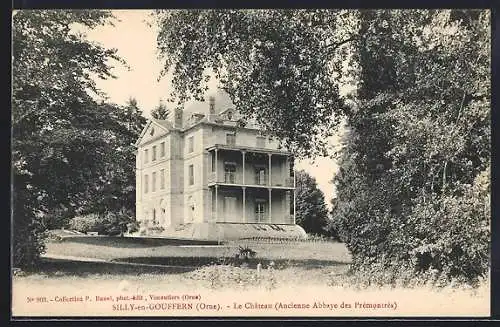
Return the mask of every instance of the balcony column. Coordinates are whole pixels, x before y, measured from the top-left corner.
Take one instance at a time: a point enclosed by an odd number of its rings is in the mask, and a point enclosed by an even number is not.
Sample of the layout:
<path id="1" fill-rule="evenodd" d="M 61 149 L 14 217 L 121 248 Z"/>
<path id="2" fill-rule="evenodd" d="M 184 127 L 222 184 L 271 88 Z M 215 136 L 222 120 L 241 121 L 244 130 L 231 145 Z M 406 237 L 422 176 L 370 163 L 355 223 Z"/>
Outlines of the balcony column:
<path id="1" fill-rule="evenodd" d="M 215 163 L 214 161 L 215 167 L 215 182 L 217 183 L 219 182 L 218 177 L 218 149 L 216 149 L 214 150 L 215 154 Z"/>
<path id="2" fill-rule="evenodd" d="M 285 186 L 289 186 L 289 158 L 287 155 L 285 158 L 285 165 L 284 174 Z"/>
<path id="3" fill-rule="evenodd" d="M 272 221 L 272 189 L 270 188 L 268 189 L 269 193 L 269 220 L 268 218 L 270 224 Z"/>
<path id="4" fill-rule="evenodd" d="M 271 175 L 272 168 L 271 167 L 271 158 L 272 154 L 269 153 L 268 156 L 268 167 L 269 165 L 268 172 L 268 184 L 269 186 L 273 185 L 270 183 L 272 182 Z"/>
<path id="5" fill-rule="evenodd" d="M 291 158 L 292 161 L 294 165 L 293 176 L 293 189 L 294 187 L 293 194 L 294 197 L 293 202 L 293 223 L 296 224 L 296 178 L 295 167 L 295 163 L 294 158 Z"/>
<path id="6" fill-rule="evenodd" d="M 246 151 L 241 151 L 242 153 L 242 171 L 243 169 L 242 176 L 242 184 L 245 185 L 245 157 Z"/>
<path id="7" fill-rule="evenodd" d="M 242 188 L 242 213 L 243 221 L 244 223 L 248 222 L 246 220 L 246 188 L 244 185 Z"/>
<path id="8" fill-rule="evenodd" d="M 215 220 L 217 223 L 219 218 L 218 215 L 218 187 L 219 187 L 216 183 L 215 188 Z"/>

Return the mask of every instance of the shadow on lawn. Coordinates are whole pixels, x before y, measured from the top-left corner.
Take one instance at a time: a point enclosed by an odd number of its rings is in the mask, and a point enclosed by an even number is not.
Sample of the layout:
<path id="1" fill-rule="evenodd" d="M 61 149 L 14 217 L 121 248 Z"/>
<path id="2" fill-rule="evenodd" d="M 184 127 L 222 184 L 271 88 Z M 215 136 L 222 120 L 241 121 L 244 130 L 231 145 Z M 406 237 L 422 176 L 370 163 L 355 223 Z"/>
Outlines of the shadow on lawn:
<path id="1" fill-rule="evenodd" d="M 144 248 L 171 245 L 217 245 L 217 241 L 188 240 L 178 239 L 156 238 L 134 237 L 125 237 L 103 236 L 72 236 L 63 238 L 60 242 L 68 242 L 104 246 L 122 248 Z"/>
<path id="2" fill-rule="evenodd" d="M 87 262 L 59 259 L 44 259 L 40 264 L 36 271 L 26 271 L 27 274 L 33 273 L 40 274 L 44 274 L 50 277 L 55 277 L 74 276 L 85 277 L 97 274 L 106 275 L 119 275 L 123 274 L 128 275 L 153 274 L 176 274 L 195 270 L 195 268 L 183 266 L 173 267 L 143 266 L 130 265 L 117 262 Z"/>
<path id="3" fill-rule="evenodd" d="M 198 267 L 216 264 L 222 264 L 239 266 L 244 262 L 241 260 L 234 257 L 158 257 L 126 257 L 124 258 L 116 258 L 111 261 L 114 262 L 123 262 L 145 264 L 184 267 Z M 246 262 L 249 268 L 255 269 L 260 262 L 265 269 L 273 262 L 275 269 L 283 269 L 293 267 L 299 267 L 305 269 L 319 269 L 331 266 L 344 266 L 350 263 L 346 262 L 331 260 L 303 259 L 278 259 L 256 258 L 252 258 L 247 261 Z"/>

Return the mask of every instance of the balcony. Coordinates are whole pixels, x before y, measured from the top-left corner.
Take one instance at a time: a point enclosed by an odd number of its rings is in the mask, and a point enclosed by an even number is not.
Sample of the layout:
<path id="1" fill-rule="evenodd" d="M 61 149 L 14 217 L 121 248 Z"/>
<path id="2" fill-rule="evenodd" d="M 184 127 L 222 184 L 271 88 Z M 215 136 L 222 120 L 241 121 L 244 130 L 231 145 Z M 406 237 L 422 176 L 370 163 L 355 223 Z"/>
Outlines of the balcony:
<path id="1" fill-rule="evenodd" d="M 237 173 L 233 172 L 220 172 L 216 180 L 216 173 L 211 171 L 208 175 L 208 184 L 231 184 L 240 186 L 261 187 L 285 188 L 294 188 L 294 179 L 289 177 L 289 178 L 278 179 L 277 177 L 274 177 L 271 184 L 269 184 L 269 180 L 267 175 L 263 177 L 259 175 L 259 176 L 248 174 L 245 177 L 245 182 L 243 182 L 243 178 L 242 174 Z"/>

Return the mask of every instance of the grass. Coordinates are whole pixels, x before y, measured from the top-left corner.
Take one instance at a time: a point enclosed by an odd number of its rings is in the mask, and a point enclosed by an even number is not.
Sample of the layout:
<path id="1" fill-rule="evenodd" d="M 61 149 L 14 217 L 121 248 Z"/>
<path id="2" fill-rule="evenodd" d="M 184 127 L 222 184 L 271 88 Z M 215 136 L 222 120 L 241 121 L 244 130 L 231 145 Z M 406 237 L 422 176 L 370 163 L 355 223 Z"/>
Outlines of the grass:
<path id="1" fill-rule="evenodd" d="M 177 240 L 113 237 L 69 235 L 69 237 L 55 238 L 47 244 L 46 257 L 36 272 L 25 272 L 16 278 L 26 283 L 44 281 L 69 279 L 76 283 L 83 283 L 87 280 L 98 281 L 142 280 L 146 276 L 155 276 L 154 279 L 178 283 L 182 285 L 192 283 L 214 287 L 214 279 L 218 280 L 226 287 L 237 287 L 241 284 L 259 286 L 262 279 L 273 280 L 274 284 L 304 283 L 326 285 L 333 275 L 346 273 L 351 257 L 343 244 L 332 242 L 265 242 L 252 240 L 244 241 L 235 241 L 219 246 L 204 244 L 188 245 Z M 256 257 L 247 260 L 243 269 L 238 266 L 243 262 L 235 257 L 240 247 L 248 247 L 256 252 Z M 58 258 L 90 258 L 99 259 L 101 263 Z M 261 271 L 257 273 L 257 265 L 261 266 Z M 272 266 L 272 270 L 266 269 Z"/>
<path id="2" fill-rule="evenodd" d="M 489 312 L 489 287 L 484 287 L 479 290 L 469 291 L 418 289 L 370 289 L 358 290 L 348 285 L 334 284 L 332 280 L 344 281 L 351 257 L 343 244 L 331 242 L 297 242 L 279 243 L 251 241 L 241 242 L 231 242 L 222 246 L 189 246 L 175 241 L 119 238 L 115 237 L 89 237 L 75 236 L 48 243 L 47 251 L 49 255 L 92 257 L 105 260 L 101 262 L 84 262 L 72 260 L 45 259 L 36 272 L 25 272 L 13 277 L 13 303 L 24 303 L 26 295 L 54 294 L 71 296 L 75 295 L 142 294 L 202 294 L 205 300 L 230 304 L 234 301 L 258 301 L 272 298 L 299 303 L 306 301 L 398 301 L 401 311 L 389 311 L 374 314 L 397 315 L 414 315 L 425 312 L 437 315 L 459 315 Z M 111 312 L 107 306 L 83 307 L 53 306 L 50 314 L 41 306 L 28 306 L 20 305 L 15 312 L 26 315 L 69 315 L 80 312 L 89 315 L 129 314 L 125 312 Z M 230 264 L 240 246 L 247 246 L 257 252 L 256 258 L 250 259 L 248 268 Z M 322 315 L 330 316 L 341 315 L 373 315 L 368 311 L 324 311 Z M 256 315 L 260 311 L 245 311 L 244 315 Z M 209 264 L 221 258 L 226 261 L 215 265 Z M 297 311 L 295 315 L 304 316 L 309 314 Z M 137 265 L 130 262 L 154 264 L 150 265 Z M 173 313 L 159 312 L 154 314 L 168 315 Z M 262 267 L 259 271 L 255 268 L 259 262 Z"/>
<path id="3" fill-rule="evenodd" d="M 349 264 L 350 256 L 343 243 L 327 242 L 290 242 L 285 244 L 277 243 L 262 243 L 254 241 L 235 241 L 219 246 L 204 245 L 192 246 L 186 246 L 175 240 L 148 239 L 119 237 L 84 237 L 69 237 L 57 242 L 48 242 L 47 247 L 47 254 L 83 257 L 89 257 L 106 260 L 144 263 L 165 264 L 192 265 L 194 258 L 199 258 L 201 265 L 217 262 L 219 258 L 233 258 L 239 247 L 248 245 L 251 249 L 257 252 L 257 256 L 254 260 L 286 262 L 290 262 L 296 265 L 302 262 L 307 265 Z"/>

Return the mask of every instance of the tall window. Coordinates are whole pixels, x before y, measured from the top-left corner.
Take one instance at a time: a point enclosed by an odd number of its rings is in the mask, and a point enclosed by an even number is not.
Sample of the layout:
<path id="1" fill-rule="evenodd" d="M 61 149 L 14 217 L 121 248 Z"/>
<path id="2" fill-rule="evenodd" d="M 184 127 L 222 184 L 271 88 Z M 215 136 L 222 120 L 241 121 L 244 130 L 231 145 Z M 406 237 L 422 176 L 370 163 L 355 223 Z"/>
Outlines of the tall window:
<path id="1" fill-rule="evenodd" d="M 149 177 L 148 175 L 144 175 L 144 193 L 148 193 L 149 183 Z"/>
<path id="2" fill-rule="evenodd" d="M 160 188 L 163 189 L 165 188 L 165 169 L 161 169 L 160 172 Z"/>
<path id="3" fill-rule="evenodd" d="M 235 183 L 236 167 L 237 166 L 233 163 L 225 163 L 225 183 Z"/>
<path id="4" fill-rule="evenodd" d="M 216 164 L 216 159 L 215 161 L 216 157 L 215 152 L 216 151 L 212 152 L 211 161 L 211 171 L 214 172 L 215 172 Z"/>
<path id="5" fill-rule="evenodd" d="M 155 192 L 156 190 L 156 174 L 157 176 L 156 172 L 153 172 L 152 175 L 152 192 Z"/>
<path id="6" fill-rule="evenodd" d="M 162 158 L 165 157 L 165 142 L 161 142 L 160 145 L 160 155 Z"/>
<path id="7" fill-rule="evenodd" d="M 145 149 L 144 152 L 144 163 L 148 163 L 148 149 Z"/>
<path id="8" fill-rule="evenodd" d="M 256 221 L 258 222 L 262 222 L 265 220 L 266 210 L 266 204 L 264 200 L 262 200 L 256 199 L 255 205 L 255 209 Z"/>
<path id="9" fill-rule="evenodd" d="M 155 144 L 152 148 L 152 161 L 155 161 L 156 160 L 156 156 L 157 152 L 156 146 Z"/>
<path id="10" fill-rule="evenodd" d="M 289 208 L 289 214 L 292 215 L 293 215 L 293 205 L 292 200 L 291 193 L 292 192 L 288 191 L 286 193 L 286 204 Z"/>
<path id="11" fill-rule="evenodd" d="M 236 137 L 235 133 L 227 133 L 226 136 L 226 144 L 228 145 L 232 145 L 233 147 L 236 143 Z"/>
<path id="12" fill-rule="evenodd" d="M 266 178 L 266 169 L 263 167 L 256 167 L 255 170 L 255 184 L 258 185 L 266 185 L 267 181 Z"/>
<path id="13" fill-rule="evenodd" d="M 264 148 L 265 146 L 265 139 L 266 141 L 265 137 L 259 136 L 257 136 L 256 141 L 256 146 L 260 148 Z"/>
<path id="14" fill-rule="evenodd" d="M 194 136 L 190 136 L 192 137 L 189 137 L 188 142 L 188 152 L 190 153 L 194 151 Z"/>
<path id="15" fill-rule="evenodd" d="M 189 170 L 188 174 L 189 176 L 189 185 L 194 185 L 194 167 L 193 165 L 189 165 L 188 171 Z"/>

